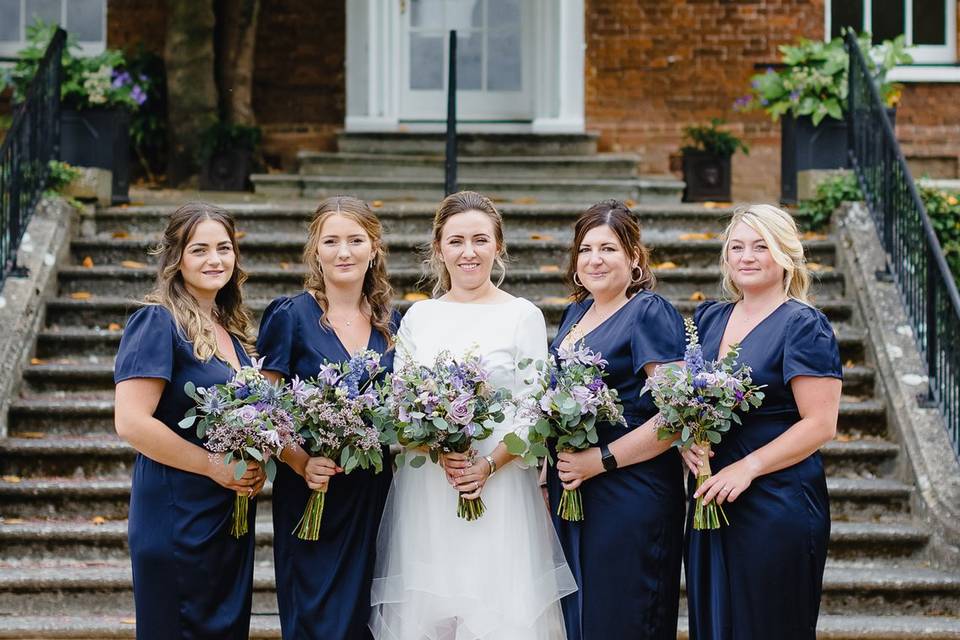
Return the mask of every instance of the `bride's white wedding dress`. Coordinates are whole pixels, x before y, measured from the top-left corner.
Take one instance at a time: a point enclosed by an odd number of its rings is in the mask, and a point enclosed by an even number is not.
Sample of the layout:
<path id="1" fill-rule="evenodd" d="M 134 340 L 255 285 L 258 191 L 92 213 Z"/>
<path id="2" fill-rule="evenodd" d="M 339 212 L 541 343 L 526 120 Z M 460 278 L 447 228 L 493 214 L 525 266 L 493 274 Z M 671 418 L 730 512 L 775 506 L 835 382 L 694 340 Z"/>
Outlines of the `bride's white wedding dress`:
<path id="1" fill-rule="evenodd" d="M 498 470 L 482 490 L 487 512 L 472 523 L 456 517 L 458 493 L 447 481 L 442 467 L 429 462 L 416 470 L 408 465 L 398 470 L 391 488 L 378 536 L 377 557 L 371 597 L 373 606 L 370 627 L 376 640 L 563 640 L 565 636 L 559 599 L 577 589 L 542 499 L 535 469 L 523 467 L 516 460 Z M 518 361 L 547 358 L 545 325 L 541 311 L 526 299 L 518 298 L 498 304 L 469 304 L 432 300 L 415 303 L 404 317 L 398 334 L 397 369 L 408 359 L 430 366 L 439 351 L 447 350 L 457 357 L 472 348 L 485 359 L 491 383 L 521 396 L 532 391 L 524 382 L 531 370 L 518 371 Z M 507 433 L 516 430 L 525 436 L 527 426 L 517 423 L 511 411 L 490 437 L 473 445 L 481 456 L 490 453 Z"/>

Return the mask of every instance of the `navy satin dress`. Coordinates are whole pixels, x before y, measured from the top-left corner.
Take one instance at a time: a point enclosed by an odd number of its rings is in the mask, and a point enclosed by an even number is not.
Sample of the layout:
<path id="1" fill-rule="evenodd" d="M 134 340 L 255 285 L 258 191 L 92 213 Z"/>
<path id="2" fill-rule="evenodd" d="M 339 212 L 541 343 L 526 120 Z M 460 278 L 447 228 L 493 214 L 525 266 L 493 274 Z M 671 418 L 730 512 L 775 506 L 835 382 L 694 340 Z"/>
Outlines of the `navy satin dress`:
<path id="1" fill-rule="evenodd" d="M 348 474 L 338 474 L 330 480 L 318 541 L 302 541 L 293 532 L 312 492 L 301 477 L 287 465 L 280 464 L 273 486 L 274 551 L 278 601 L 283 637 L 298 640 L 356 640 L 369 638 L 370 593 L 378 528 L 392 477 L 392 468 L 386 454 L 384 468 L 378 475 L 372 470 L 357 469 Z M 257 345 L 259 354 L 264 358 L 262 369 L 277 372 L 288 380 L 298 375 L 303 380 L 315 377 L 323 363 L 348 360 L 350 355 L 334 332 L 320 324 L 322 310 L 311 294 L 305 292 L 291 298 L 279 297 L 264 311 Z M 366 348 L 381 353 L 386 351 L 386 338 L 373 328 Z M 392 369 L 393 353 L 393 349 L 380 361 L 386 370 Z M 399 322 L 399 315 L 394 313 L 391 329 L 394 333 Z"/>
<path id="2" fill-rule="evenodd" d="M 256 499 L 250 502 L 249 533 L 236 540 L 229 531 L 233 514 L 235 494 L 207 477 L 166 466 L 138 453 L 134 462 L 128 525 L 128 538 L 132 562 L 137 634 L 138 639 L 247 639 L 252 600 Z M 127 322 L 116 359 L 114 382 L 135 378 L 159 378 L 167 381 L 153 416 L 179 436 L 202 447 L 194 428 L 180 429 L 177 424 L 195 404 L 182 390 L 188 380 L 199 388 L 224 383 L 233 378 L 234 370 L 227 362 L 214 358 L 205 363 L 194 358 L 193 345 L 177 329 L 172 315 L 164 306 L 150 305 L 136 311 Z M 241 365 L 252 364 L 238 340 L 232 340 Z"/>
<path id="3" fill-rule="evenodd" d="M 562 490 L 555 466 L 548 469 L 548 489 L 554 524 L 579 589 L 562 601 L 568 640 L 676 639 L 679 598 L 685 499 L 681 458 L 674 447 L 653 459 L 595 476 L 581 485 L 584 515 L 583 522 L 568 522 L 555 515 Z M 684 346 L 683 319 L 672 305 L 656 293 L 640 291 L 610 317 L 583 338 L 584 344 L 608 360 L 606 383 L 618 391 L 628 425 L 598 424 L 600 443 L 611 443 L 657 414 L 649 395 L 639 396 L 646 379 L 645 365 L 683 360 Z M 588 310 L 593 300 L 568 305 L 551 349 L 555 354 L 564 337 Z"/>
<path id="4" fill-rule="evenodd" d="M 722 505 L 731 524 L 712 531 L 692 531 L 692 501 L 688 520 L 685 559 L 691 640 L 814 640 L 830 529 L 829 503 L 824 472 L 819 452 L 790 467 L 758 477 L 736 501 Z M 831 325 L 820 311 L 791 299 L 772 312 L 742 339 L 739 361 L 751 367 L 754 383 L 767 385 L 762 406 L 742 415 L 743 425 L 734 425 L 715 448 L 711 469 L 716 472 L 777 438 L 800 419 L 789 381 L 798 376 L 843 378 L 839 350 Z M 705 359 L 715 359 L 734 304 L 712 301 L 701 304 L 694 313 Z"/>

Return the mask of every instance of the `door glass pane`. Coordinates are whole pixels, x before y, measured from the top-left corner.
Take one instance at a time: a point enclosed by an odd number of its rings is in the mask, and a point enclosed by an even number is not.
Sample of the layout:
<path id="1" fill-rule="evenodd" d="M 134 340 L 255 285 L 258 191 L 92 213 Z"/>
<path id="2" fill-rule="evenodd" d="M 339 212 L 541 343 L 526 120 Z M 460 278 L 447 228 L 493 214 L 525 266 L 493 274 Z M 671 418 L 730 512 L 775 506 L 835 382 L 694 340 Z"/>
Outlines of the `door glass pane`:
<path id="1" fill-rule="evenodd" d="M 830 8 L 831 14 L 831 31 L 830 35 L 831 39 L 842 35 L 843 27 L 853 27 L 858 33 L 863 31 L 863 0 L 832 0 Z"/>
<path id="2" fill-rule="evenodd" d="M 73 34 L 78 40 L 99 42 L 103 40 L 103 17 L 102 13 L 104 6 L 103 0 L 70 0 L 67 4 L 67 30 Z"/>
<path id="3" fill-rule="evenodd" d="M 0 0 L 0 41 L 8 41 L 16 42 L 20 40 L 20 0 Z"/>
<path id="4" fill-rule="evenodd" d="M 521 21 L 521 0 L 488 0 L 488 28 L 510 27 L 519 29 Z"/>
<path id="5" fill-rule="evenodd" d="M 875 44 L 889 39 L 893 39 L 905 32 L 905 0 L 872 0 L 872 39 Z"/>
<path id="6" fill-rule="evenodd" d="M 446 4 L 446 21 L 445 28 L 448 30 L 454 29 L 459 30 L 465 30 L 471 28 L 482 28 L 483 24 L 483 8 L 484 0 L 448 0 Z"/>
<path id="7" fill-rule="evenodd" d="M 410 34 L 410 89 L 419 90 L 442 90 L 444 86 L 444 36 L 419 34 L 414 32 Z"/>
<path id="8" fill-rule="evenodd" d="M 425 27 L 442 28 L 444 21 L 444 4 L 443 0 L 411 0 L 410 4 L 411 16 L 411 26 L 416 28 Z"/>
<path id="9" fill-rule="evenodd" d="M 521 35 L 519 29 L 514 30 L 494 31 L 488 32 L 488 71 L 487 86 L 488 90 L 513 91 L 518 91 L 522 89 L 522 58 Z"/>
<path id="10" fill-rule="evenodd" d="M 946 45 L 946 13 L 945 0 L 913 0 L 913 45 Z"/>
<path id="11" fill-rule="evenodd" d="M 457 50 L 457 90 L 482 90 L 482 71 L 483 41 L 482 32 L 471 32 L 465 34 L 461 33 L 457 34 L 458 45 Z"/>
<path id="12" fill-rule="evenodd" d="M 60 24 L 61 18 L 61 0 L 26 0 L 25 11 L 27 20 L 26 21 L 27 25 L 31 24 L 38 19 L 48 23 Z"/>

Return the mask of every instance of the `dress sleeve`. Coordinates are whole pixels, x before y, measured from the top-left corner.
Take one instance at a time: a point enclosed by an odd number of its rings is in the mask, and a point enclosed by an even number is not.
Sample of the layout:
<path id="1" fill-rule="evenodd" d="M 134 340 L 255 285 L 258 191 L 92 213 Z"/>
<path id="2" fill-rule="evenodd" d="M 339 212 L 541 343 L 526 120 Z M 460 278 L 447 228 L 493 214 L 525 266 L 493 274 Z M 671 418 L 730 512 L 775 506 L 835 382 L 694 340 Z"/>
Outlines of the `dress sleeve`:
<path id="1" fill-rule="evenodd" d="M 703 317 L 706 312 L 713 307 L 718 304 L 719 301 L 715 300 L 708 300 L 699 304 L 694 311 L 693 319 L 696 326 L 697 326 L 698 332 L 700 331 L 701 323 Z"/>
<path id="2" fill-rule="evenodd" d="M 684 359 L 685 339 L 683 319 L 674 306 L 658 295 L 652 295 L 636 315 L 631 336 L 631 351 L 634 374 L 639 375 L 647 364 L 672 362 Z"/>
<path id="3" fill-rule="evenodd" d="M 515 368 L 514 399 L 520 403 L 529 398 L 537 389 L 536 385 L 527 383 L 535 370 L 531 367 L 521 370 L 518 364 L 523 360 L 544 361 L 548 358 L 547 337 L 544 317 L 540 309 L 531 303 L 519 319 L 516 330 L 514 343 L 516 347 Z M 531 419 L 521 415 L 515 417 L 513 431 L 526 441 L 532 423 Z M 518 460 L 522 467 L 522 460 Z"/>
<path id="4" fill-rule="evenodd" d="M 262 369 L 279 373 L 286 379 L 290 379 L 292 357 L 297 323 L 293 301 L 286 297 L 278 297 L 265 310 L 261 320 L 257 343 L 257 351 L 263 360 Z"/>
<path id="5" fill-rule="evenodd" d="M 160 305 L 147 305 L 131 315 L 124 329 L 114 368 L 114 382 L 118 383 L 124 380 L 136 378 L 159 378 L 170 382 L 173 372 L 175 347 L 177 338 L 177 329 L 170 312 Z"/>
<path id="6" fill-rule="evenodd" d="M 796 376 L 832 377 L 842 379 L 842 368 L 838 344 L 832 326 L 823 314 L 811 306 L 801 310 L 790 318 L 785 331 L 783 363 L 783 380 L 786 385 Z"/>

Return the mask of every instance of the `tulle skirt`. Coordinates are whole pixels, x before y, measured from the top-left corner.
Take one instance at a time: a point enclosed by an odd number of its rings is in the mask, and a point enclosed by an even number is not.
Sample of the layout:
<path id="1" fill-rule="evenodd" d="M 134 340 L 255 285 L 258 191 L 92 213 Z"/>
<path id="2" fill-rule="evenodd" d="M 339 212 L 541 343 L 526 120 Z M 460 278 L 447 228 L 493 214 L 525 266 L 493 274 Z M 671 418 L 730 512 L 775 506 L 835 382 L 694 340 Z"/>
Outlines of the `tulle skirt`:
<path id="1" fill-rule="evenodd" d="M 391 487 L 378 536 L 377 559 L 371 595 L 372 611 L 370 627 L 376 640 L 562 640 L 566 637 L 559 600 L 577 589 L 537 485 L 537 470 L 519 466 L 516 461 L 499 470 L 486 484 L 482 496 L 487 512 L 472 523 L 457 517 L 457 492 L 447 483 L 443 469 L 429 461 L 418 470 L 407 466 L 398 471 Z M 500 440 L 492 438 L 477 444 L 482 456 Z"/>

